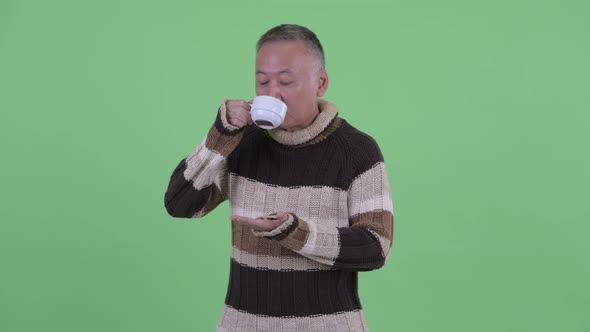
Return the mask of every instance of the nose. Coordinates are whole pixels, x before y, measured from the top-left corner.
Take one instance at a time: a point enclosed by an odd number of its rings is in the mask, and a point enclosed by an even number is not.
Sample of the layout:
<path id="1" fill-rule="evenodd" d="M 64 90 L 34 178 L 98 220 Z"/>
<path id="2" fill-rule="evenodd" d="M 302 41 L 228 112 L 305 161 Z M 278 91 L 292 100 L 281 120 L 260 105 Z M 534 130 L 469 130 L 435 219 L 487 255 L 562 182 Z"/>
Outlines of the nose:
<path id="1" fill-rule="evenodd" d="M 270 85 L 269 94 L 269 95 L 275 98 L 282 100 L 280 88 L 278 84 L 278 82 L 274 82 Z"/>

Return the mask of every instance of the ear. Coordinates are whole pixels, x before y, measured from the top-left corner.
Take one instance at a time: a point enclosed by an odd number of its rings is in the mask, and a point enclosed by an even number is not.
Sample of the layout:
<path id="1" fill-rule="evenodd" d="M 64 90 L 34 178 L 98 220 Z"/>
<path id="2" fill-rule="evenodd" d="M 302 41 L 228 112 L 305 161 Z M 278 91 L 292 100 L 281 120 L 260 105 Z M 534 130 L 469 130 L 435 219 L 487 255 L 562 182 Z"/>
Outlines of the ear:
<path id="1" fill-rule="evenodd" d="M 319 81 L 317 93 L 317 97 L 322 97 L 325 93 L 326 92 L 329 85 L 329 80 L 328 75 L 324 67 L 320 71 L 318 79 Z"/>

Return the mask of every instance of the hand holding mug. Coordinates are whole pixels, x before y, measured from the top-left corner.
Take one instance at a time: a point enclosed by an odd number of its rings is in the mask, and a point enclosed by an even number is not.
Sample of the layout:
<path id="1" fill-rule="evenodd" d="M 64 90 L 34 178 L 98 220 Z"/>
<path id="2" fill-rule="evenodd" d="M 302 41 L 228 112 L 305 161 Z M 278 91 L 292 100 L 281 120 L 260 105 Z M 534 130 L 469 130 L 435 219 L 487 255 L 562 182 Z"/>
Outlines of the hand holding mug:
<path id="1" fill-rule="evenodd" d="M 228 123 L 239 128 L 241 128 L 249 124 L 252 124 L 252 120 L 250 114 L 250 103 L 253 101 L 237 100 L 227 100 L 225 105 L 226 107 L 226 115 Z"/>

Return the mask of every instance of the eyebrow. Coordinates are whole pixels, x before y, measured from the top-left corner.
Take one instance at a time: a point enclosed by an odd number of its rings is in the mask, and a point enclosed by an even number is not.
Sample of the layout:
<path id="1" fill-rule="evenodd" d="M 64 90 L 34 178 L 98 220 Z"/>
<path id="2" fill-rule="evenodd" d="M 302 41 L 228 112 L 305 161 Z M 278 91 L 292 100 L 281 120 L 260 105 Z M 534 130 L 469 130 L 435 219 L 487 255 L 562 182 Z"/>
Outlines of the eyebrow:
<path id="1" fill-rule="evenodd" d="M 293 73 L 289 70 L 291 69 L 285 69 L 281 71 L 277 74 L 289 73 Z M 264 74 L 266 75 L 267 73 L 263 71 L 259 70 L 258 71 L 257 69 L 256 74 Z"/>

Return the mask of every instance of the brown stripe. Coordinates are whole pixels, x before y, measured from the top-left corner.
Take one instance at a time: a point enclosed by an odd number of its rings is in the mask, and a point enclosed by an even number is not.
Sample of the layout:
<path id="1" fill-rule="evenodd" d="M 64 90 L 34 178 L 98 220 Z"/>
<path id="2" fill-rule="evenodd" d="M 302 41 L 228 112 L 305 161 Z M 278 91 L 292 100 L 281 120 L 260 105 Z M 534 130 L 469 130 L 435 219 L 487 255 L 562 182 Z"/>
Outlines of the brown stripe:
<path id="1" fill-rule="evenodd" d="M 258 237 L 252 233 L 251 228 L 237 223 L 232 223 L 232 245 L 241 250 L 252 254 L 259 255 L 273 256 L 277 257 L 280 256 L 300 256 L 300 255 L 291 250 L 284 247 L 278 242 L 267 238 Z"/>
<path id="2" fill-rule="evenodd" d="M 244 133 L 242 132 L 236 135 L 230 136 L 224 135 L 219 132 L 215 125 L 212 125 L 210 129 L 206 138 L 205 145 L 209 150 L 212 150 L 226 157 L 236 148 L 240 141 Z"/>
<path id="3" fill-rule="evenodd" d="M 307 239 L 309 232 L 309 228 L 307 222 L 301 219 L 299 219 L 298 225 L 287 237 L 280 241 L 284 245 L 289 248 L 295 251 L 298 251 L 302 249 Z"/>
<path id="4" fill-rule="evenodd" d="M 356 227 L 364 227 L 373 230 L 381 236 L 391 240 L 393 235 L 393 214 L 389 211 L 383 210 L 378 211 L 374 211 L 362 213 L 356 216 L 351 219 L 351 226 Z"/>

